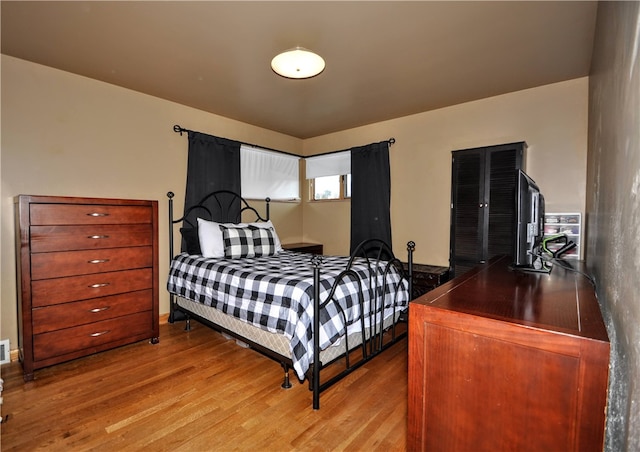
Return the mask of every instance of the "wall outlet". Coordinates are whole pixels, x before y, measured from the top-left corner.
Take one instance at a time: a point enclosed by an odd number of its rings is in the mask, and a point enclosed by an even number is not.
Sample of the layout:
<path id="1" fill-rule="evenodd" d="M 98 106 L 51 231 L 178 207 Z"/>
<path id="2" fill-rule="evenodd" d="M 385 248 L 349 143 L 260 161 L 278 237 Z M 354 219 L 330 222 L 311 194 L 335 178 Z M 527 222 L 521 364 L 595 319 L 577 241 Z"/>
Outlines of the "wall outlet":
<path id="1" fill-rule="evenodd" d="M 3 339 L 5 340 L 0 340 L 0 364 L 10 363 L 10 343 L 9 339 Z"/>

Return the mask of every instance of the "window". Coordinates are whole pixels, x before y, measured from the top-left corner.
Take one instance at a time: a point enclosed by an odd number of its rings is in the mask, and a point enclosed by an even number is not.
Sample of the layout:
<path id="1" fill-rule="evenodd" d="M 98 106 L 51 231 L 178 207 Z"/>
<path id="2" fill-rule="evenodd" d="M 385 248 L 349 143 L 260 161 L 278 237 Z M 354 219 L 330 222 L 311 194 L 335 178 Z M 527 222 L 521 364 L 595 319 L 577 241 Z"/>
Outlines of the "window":
<path id="1" fill-rule="evenodd" d="M 311 157 L 306 158 L 306 177 L 310 182 L 310 196 L 312 200 L 330 200 L 350 198 L 351 194 L 351 160 L 350 151 L 343 151 L 334 153 Z"/>
<path id="2" fill-rule="evenodd" d="M 326 176 L 314 178 L 310 180 L 310 186 L 312 187 L 311 196 L 311 200 L 324 200 L 343 199 L 351 197 L 350 186 L 351 174 L 346 175 Z"/>
<path id="3" fill-rule="evenodd" d="M 240 149 L 241 167 L 241 193 L 244 198 L 251 199 L 264 199 L 268 197 L 274 200 L 300 200 L 299 157 L 249 146 L 243 144 Z"/>

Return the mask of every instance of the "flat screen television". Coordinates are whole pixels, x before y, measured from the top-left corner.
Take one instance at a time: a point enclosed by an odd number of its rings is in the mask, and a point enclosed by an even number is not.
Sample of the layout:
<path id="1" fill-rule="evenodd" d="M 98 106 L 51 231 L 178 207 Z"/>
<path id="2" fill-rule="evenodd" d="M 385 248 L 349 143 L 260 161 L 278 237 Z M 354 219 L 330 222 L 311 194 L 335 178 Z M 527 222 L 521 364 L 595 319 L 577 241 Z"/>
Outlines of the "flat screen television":
<path id="1" fill-rule="evenodd" d="M 514 267 L 522 269 L 545 270 L 539 257 L 539 249 L 544 233 L 544 217 L 545 205 L 544 198 L 537 185 L 523 170 L 517 170 L 516 199 L 516 218 Z"/>

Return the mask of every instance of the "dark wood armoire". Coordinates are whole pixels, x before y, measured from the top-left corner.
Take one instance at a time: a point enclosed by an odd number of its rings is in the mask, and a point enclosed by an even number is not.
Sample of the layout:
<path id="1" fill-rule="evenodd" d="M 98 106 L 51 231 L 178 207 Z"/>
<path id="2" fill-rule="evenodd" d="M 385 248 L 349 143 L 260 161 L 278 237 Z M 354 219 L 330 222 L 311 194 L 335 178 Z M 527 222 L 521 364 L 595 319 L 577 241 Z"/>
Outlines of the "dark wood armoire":
<path id="1" fill-rule="evenodd" d="M 518 169 L 524 169 L 526 146 L 525 141 L 506 144 L 452 151 L 451 227 L 450 236 L 450 255 L 451 277 L 459 276 L 479 264 L 487 261 L 492 257 L 503 254 L 513 256 L 515 240 L 516 206 L 515 190 L 517 181 L 516 174 Z"/>

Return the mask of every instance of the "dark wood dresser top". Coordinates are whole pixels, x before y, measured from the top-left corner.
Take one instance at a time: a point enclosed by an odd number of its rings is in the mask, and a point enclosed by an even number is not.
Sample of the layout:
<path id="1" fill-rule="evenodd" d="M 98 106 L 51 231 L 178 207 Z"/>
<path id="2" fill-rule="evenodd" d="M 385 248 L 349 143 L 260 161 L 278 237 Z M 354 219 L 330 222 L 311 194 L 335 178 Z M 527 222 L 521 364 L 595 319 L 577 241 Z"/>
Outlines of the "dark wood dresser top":
<path id="1" fill-rule="evenodd" d="M 412 304 L 423 305 L 512 323 L 607 342 L 609 341 L 592 284 L 584 274 L 567 270 L 557 265 L 553 266 L 551 273 L 527 273 L 510 269 L 511 257 L 498 257 L 485 264 L 474 269 L 465 274 L 446 283 L 412 301 Z M 577 270 L 584 271 L 584 265 L 580 262 L 571 262 Z"/>

